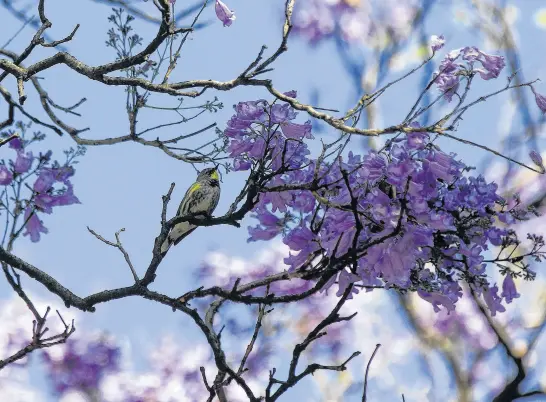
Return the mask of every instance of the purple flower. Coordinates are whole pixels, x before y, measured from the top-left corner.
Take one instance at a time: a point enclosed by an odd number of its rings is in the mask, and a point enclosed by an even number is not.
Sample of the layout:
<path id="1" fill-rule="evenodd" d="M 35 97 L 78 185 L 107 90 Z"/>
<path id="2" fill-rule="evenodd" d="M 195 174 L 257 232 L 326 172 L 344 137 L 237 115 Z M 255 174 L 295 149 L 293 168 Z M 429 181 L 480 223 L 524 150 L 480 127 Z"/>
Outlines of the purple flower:
<path id="1" fill-rule="evenodd" d="M 460 82 L 458 77 L 454 75 L 446 74 L 442 74 L 436 80 L 436 84 L 439 90 L 444 93 L 444 98 L 449 102 L 451 102 L 453 96 L 457 91 L 459 87 Z"/>
<path id="2" fill-rule="evenodd" d="M 533 150 L 529 153 L 529 155 L 534 164 L 543 169 L 544 169 L 543 161 L 542 157 L 537 151 Z"/>
<path id="3" fill-rule="evenodd" d="M 13 178 L 13 175 L 11 171 L 4 165 L 0 165 L 0 185 L 8 185 L 12 182 Z"/>
<path id="4" fill-rule="evenodd" d="M 295 110 L 288 104 L 275 104 L 271 106 L 271 123 L 277 124 L 278 123 L 288 123 L 289 120 L 293 120 L 297 114 Z"/>
<path id="5" fill-rule="evenodd" d="M 314 209 L 316 205 L 316 200 L 310 191 L 296 191 L 292 192 L 293 196 L 293 200 L 291 196 L 290 198 L 292 210 L 305 213 L 311 213 Z"/>
<path id="6" fill-rule="evenodd" d="M 296 90 L 292 90 L 290 91 L 282 93 L 284 94 L 284 95 L 292 98 L 296 98 L 297 96 L 297 92 Z"/>
<path id="7" fill-rule="evenodd" d="M 287 212 L 287 205 L 292 202 L 292 194 L 289 192 L 269 192 L 264 195 L 262 199 L 263 203 L 270 203 L 272 211 L 274 212 L 278 211 L 283 212 Z"/>
<path id="8" fill-rule="evenodd" d="M 16 160 L 14 164 L 14 171 L 20 174 L 27 172 L 30 168 L 32 164 L 33 158 L 33 156 L 31 152 L 24 154 L 23 151 L 18 151 Z"/>
<path id="9" fill-rule="evenodd" d="M 410 158 L 404 159 L 391 163 L 387 170 L 388 178 L 388 182 L 395 185 L 401 186 L 406 183 L 408 177 L 414 173 L 416 167 L 414 162 Z"/>
<path id="10" fill-rule="evenodd" d="M 504 56 L 490 55 L 473 46 L 474 47 L 465 47 L 460 52 L 463 56 L 463 60 L 467 61 L 472 69 L 474 71 L 479 73 L 482 79 L 487 80 L 498 77 L 500 73 L 505 66 Z M 483 68 L 474 68 L 474 63 L 479 62 Z"/>
<path id="11" fill-rule="evenodd" d="M 537 105 L 543 113 L 546 113 L 546 97 L 536 92 L 533 86 L 531 86 L 531 89 L 532 91 L 535 96 L 535 100 Z"/>
<path id="12" fill-rule="evenodd" d="M 276 136 L 270 143 L 270 149 L 274 150 L 272 169 L 277 170 L 287 166 L 293 169 L 296 169 L 302 166 L 307 160 L 306 156 L 310 153 L 306 144 L 296 140 L 285 140 Z"/>
<path id="13" fill-rule="evenodd" d="M 450 52 L 446 55 L 440 64 L 439 69 L 439 74 L 452 74 L 456 72 L 462 66 L 458 63 L 456 63 L 457 59 L 460 57 L 462 49 L 458 49 Z"/>
<path id="14" fill-rule="evenodd" d="M 284 243 L 288 245 L 292 250 L 303 250 L 313 242 L 315 235 L 305 226 L 301 225 L 293 230 L 284 238 Z"/>
<path id="15" fill-rule="evenodd" d="M 34 191 L 40 193 L 45 192 L 50 189 L 55 181 L 55 177 L 54 172 L 50 169 L 43 169 L 40 173 L 33 186 Z"/>
<path id="16" fill-rule="evenodd" d="M 478 48 L 474 46 L 469 46 L 461 49 L 459 51 L 462 56 L 463 60 L 470 62 L 468 63 L 473 63 L 478 60 L 479 56 L 480 56 L 480 52 Z"/>
<path id="17" fill-rule="evenodd" d="M 510 304 L 511 303 L 513 299 L 521 297 L 519 293 L 518 293 L 513 279 L 509 272 L 505 276 L 502 287 L 503 290 L 500 296 L 505 298 L 506 303 Z"/>
<path id="18" fill-rule="evenodd" d="M 52 214 L 52 208 L 56 206 L 65 206 L 80 203 L 79 199 L 74 195 L 72 183 L 68 180 L 74 173 L 74 168 L 67 166 L 57 168 L 45 168 L 41 170 L 39 175 L 33 186 L 34 191 L 37 193 L 34 200 L 34 203 L 39 211 L 49 214 Z M 27 225 L 27 231 L 31 236 L 32 241 L 39 241 L 39 232 L 47 233 L 47 229 L 44 228 L 41 221 L 34 215 Z M 55 182 L 60 182 L 64 184 L 63 188 L 56 190 L 52 189 Z"/>
<path id="19" fill-rule="evenodd" d="M 40 233 L 48 234 L 48 230 L 44 225 L 43 227 L 43 222 L 39 219 L 36 212 L 30 216 L 32 212 L 31 208 L 27 207 L 25 211 L 24 218 L 26 222 L 24 236 L 30 235 L 30 240 L 35 243 L 40 240 Z"/>
<path id="20" fill-rule="evenodd" d="M 496 228 L 492 228 L 488 229 L 485 234 L 490 242 L 495 246 L 500 246 L 502 243 L 502 238 L 507 235 L 507 231 L 502 229 Z"/>
<path id="21" fill-rule="evenodd" d="M 428 155 L 427 161 L 426 159 L 423 164 L 424 168 L 429 168 L 436 178 L 441 179 L 445 181 L 451 181 L 453 177 L 451 173 L 451 170 L 453 158 L 446 154 L 440 151 L 436 151 Z"/>
<path id="22" fill-rule="evenodd" d="M 259 137 L 253 142 L 251 147 L 249 151 L 248 150 L 248 155 L 253 158 L 257 159 L 261 158 L 265 156 L 266 148 L 266 142 L 263 138 Z"/>
<path id="23" fill-rule="evenodd" d="M 485 70 L 481 69 L 477 69 L 482 79 L 487 80 L 493 78 L 497 78 L 502 70 L 505 66 L 504 56 L 500 56 L 490 55 L 480 51 L 479 52 L 481 56 L 478 60 L 481 63 Z"/>
<path id="24" fill-rule="evenodd" d="M 20 137 L 16 137 L 9 142 L 9 147 L 16 150 L 21 150 L 23 147 L 23 142 L 21 138 Z"/>
<path id="25" fill-rule="evenodd" d="M 444 35 L 436 36 L 438 35 L 432 35 L 431 40 L 430 38 L 430 43 L 432 51 L 435 52 L 444 47 L 445 41 Z"/>
<path id="26" fill-rule="evenodd" d="M 250 161 L 238 158 L 234 160 L 233 167 L 234 171 L 243 171 L 247 170 L 251 168 L 252 164 Z"/>
<path id="27" fill-rule="evenodd" d="M 428 133 L 424 132 L 410 132 L 406 134 L 406 140 L 408 148 L 413 149 L 417 149 L 422 150 L 429 141 L 429 137 Z M 417 128 L 420 127 L 418 123 L 414 122 L 410 125 Z"/>
<path id="28" fill-rule="evenodd" d="M 251 142 L 246 139 L 235 139 L 231 140 L 227 149 L 227 150 L 230 154 L 231 157 L 236 157 L 248 152 L 251 150 L 253 146 Z"/>
<path id="29" fill-rule="evenodd" d="M 299 253 L 295 255 L 290 252 L 289 257 L 284 258 L 284 263 L 290 266 L 290 270 L 296 269 L 300 266 L 307 260 L 309 256 L 320 248 L 316 241 L 314 241 L 315 235 L 303 223 L 301 225 L 292 230 L 284 237 L 283 242 L 290 247 L 291 250 L 299 251 Z"/>
<path id="30" fill-rule="evenodd" d="M 47 192 L 51 188 L 55 182 L 61 182 L 66 184 L 69 178 L 74 175 L 74 169 L 69 166 L 65 166 L 58 168 L 45 168 L 41 170 L 39 175 L 33 186 L 34 190 L 39 193 Z"/>
<path id="31" fill-rule="evenodd" d="M 386 172 L 386 168 L 387 164 L 384 158 L 380 155 L 372 151 L 366 156 L 364 158 L 361 170 L 361 175 L 371 181 L 374 181 L 384 176 Z"/>
<path id="32" fill-rule="evenodd" d="M 338 292 L 335 294 L 339 297 L 342 296 L 348 287 L 354 283 L 360 281 L 360 277 L 356 275 L 345 270 L 342 270 L 339 275 L 338 279 L 339 287 Z M 347 299 L 352 299 L 354 294 L 359 294 L 359 289 L 353 286 L 349 295 Z"/>
<path id="33" fill-rule="evenodd" d="M 231 26 L 232 23 L 236 18 L 233 11 L 229 9 L 227 5 L 225 5 L 222 1 L 218 0 L 216 0 L 215 7 L 215 11 L 218 18 L 222 21 L 224 26 Z"/>
<path id="34" fill-rule="evenodd" d="M 437 292 L 430 293 L 420 289 L 418 290 L 418 294 L 422 299 L 427 301 L 432 304 L 433 308 L 435 312 L 441 312 L 440 305 L 446 308 L 448 314 L 455 310 L 455 302 L 451 296 Z"/>
<path id="35" fill-rule="evenodd" d="M 312 126 L 310 121 L 305 122 L 307 123 L 302 124 L 290 123 L 286 123 L 281 125 L 281 129 L 283 133 L 287 138 L 300 139 L 306 138 L 308 139 L 312 139 L 314 138 L 311 132 Z"/>
<path id="36" fill-rule="evenodd" d="M 60 191 L 56 194 L 44 193 L 40 193 L 36 196 L 35 200 L 35 204 L 44 212 L 48 214 L 52 212 L 52 207 L 57 206 L 65 206 L 80 203 L 79 199 L 74 195 L 73 190 L 73 186 L 71 183 L 67 183 L 66 188 Z"/>
<path id="37" fill-rule="evenodd" d="M 265 100 L 260 100 L 256 101 L 239 102 L 234 108 L 237 114 L 236 117 L 238 119 L 252 121 L 256 121 L 265 113 L 264 109 L 266 104 Z"/>
<path id="38" fill-rule="evenodd" d="M 250 237 L 247 242 L 262 240 L 269 240 L 277 236 L 282 230 L 284 225 L 280 218 L 268 211 L 264 208 L 258 208 L 254 216 L 260 221 L 260 225 L 253 227 L 248 227 Z"/>
<path id="39" fill-rule="evenodd" d="M 495 316 L 497 312 L 502 312 L 506 311 L 505 307 L 501 304 L 502 298 L 498 294 L 498 288 L 495 284 L 494 286 L 489 288 L 483 293 L 483 297 L 486 304 L 490 311 L 492 316 Z"/>
<path id="40" fill-rule="evenodd" d="M 508 225 L 513 224 L 516 222 L 516 221 L 513 214 L 510 212 L 503 212 L 505 213 L 500 213 L 497 215 L 500 221 Z"/>
<path id="41" fill-rule="evenodd" d="M 75 172 L 74 168 L 71 166 L 63 166 L 61 167 L 52 169 L 55 175 L 55 179 L 59 182 L 62 182 L 66 184 L 69 178 L 73 176 Z"/>

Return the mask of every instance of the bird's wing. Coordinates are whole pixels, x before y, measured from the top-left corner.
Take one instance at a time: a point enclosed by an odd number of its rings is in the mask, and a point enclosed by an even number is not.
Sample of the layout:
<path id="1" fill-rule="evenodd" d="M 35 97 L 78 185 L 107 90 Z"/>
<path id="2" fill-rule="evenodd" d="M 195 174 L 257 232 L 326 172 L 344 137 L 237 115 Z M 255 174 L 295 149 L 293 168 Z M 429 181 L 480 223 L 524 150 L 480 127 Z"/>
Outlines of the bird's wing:
<path id="1" fill-rule="evenodd" d="M 169 249 L 172 244 L 176 245 L 196 228 L 196 226 L 191 224 L 188 222 L 182 222 L 175 225 L 171 230 L 167 238 L 164 242 L 161 247 L 161 253 L 165 253 Z M 177 216 L 182 216 L 190 213 L 189 208 L 189 203 L 190 199 L 194 199 L 195 195 L 194 193 L 200 190 L 201 186 L 201 183 L 195 181 L 188 189 L 185 194 L 185 195 L 180 204 L 177 212 Z"/>
<path id="2" fill-rule="evenodd" d="M 184 215 L 188 213 L 188 203 L 190 199 L 190 195 L 196 191 L 201 187 L 201 183 L 197 182 L 195 182 L 190 186 L 186 192 L 186 193 L 180 204 L 179 208 L 177 212 L 177 216 Z"/>

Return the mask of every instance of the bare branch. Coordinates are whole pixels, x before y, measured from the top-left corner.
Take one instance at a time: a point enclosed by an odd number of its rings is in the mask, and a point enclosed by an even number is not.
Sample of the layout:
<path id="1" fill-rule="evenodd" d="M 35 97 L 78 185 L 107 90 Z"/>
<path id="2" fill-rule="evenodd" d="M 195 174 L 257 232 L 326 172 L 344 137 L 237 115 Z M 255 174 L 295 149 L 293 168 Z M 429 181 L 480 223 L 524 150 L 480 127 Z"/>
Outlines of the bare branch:
<path id="1" fill-rule="evenodd" d="M 9 272 L 8 265 L 2 261 L 2 268 L 8 282 L 12 288 L 25 303 L 34 316 L 33 325 L 32 341 L 26 346 L 4 360 L 0 360 L 0 370 L 12 363 L 23 358 L 31 353 L 35 350 L 49 347 L 66 342 L 66 341 L 75 330 L 74 321 L 68 327 L 59 312 L 57 311 L 59 317 L 65 328 L 61 333 L 48 337 L 43 337 L 48 330 L 45 326 L 50 309 L 48 306 L 43 316 L 38 311 L 22 287 L 19 275 L 14 270 L 13 274 Z"/>
<path id="2" fill-rule="evenodd" d="M 15 133 L 4 139 L 0 140 L 0 147 L 4 145 L 17 138 L 21 138 L 20 137 L 18 133 Z"/>
<path id="3" fill-rule="evenodd" d="M 368 376 L 369 370 L 371 363 L 377 352 L 381 344 L 377 344 L 368 362 L 365 373 L 364 384 L 363 394 L 362 398 L 362 402 L 366 402 L 367 400 L 367 390 Z"/>
<path id="4" fill-rule="evenodd" d="M 120 240 L 119 236 L 120 232 L 126 231 L 124 227 L 115 233 L 116 243 L 111 242 L 105 239 L 87 226 L 88 231 L 92 234 L 98 239 L 106 244 L 116 248 L 120 250 L 124 257 L 130 269 L 134 279 L 135 283 L 139 283 L 139 279 L 137 274 L 130 259 L 129 255 L 123 246 Z"/>
<path id="5" fill-rule="evenodd" d="M 266 391 L 266 401 L 276 401 L 280 396 L 306 376 L 320 369 L 340 371 L 344 371 L 348 362 L 361 353 L 355 351 L 346 361 L 339 365 L 330 366 L 326 366 L 314 363 L 309 365 L 299 374 L 295 374 L 301 355 L 312 342 L 327 334 L 323 330 L 330 325 L 342 321 L 350 320 L 354 315 L 347 317 L 340 317 L 338 313 L 346 301 L 352 290 L 352 284 L 345 291 L 336 305 L 329 315 L 322 320 L 306 337 L 302 343 L 297 344 L 294 348 L 291 361 L 290 362 L 288 376 L 286 380 L 281 382 L 277 380 L 271 374 L 269 384 Z M 271 388 L 273 383 L 280 384 L 279 388 L 271 395 Z"/>
<path id="6" fill-rule="evenodd" d="M 10 93 L 0 84 L 0 94 L 9 105 L 11 118 L 7 118 L 12 122 L 8 124 L 12 124 L 13 120 L 13 113 L 14 109 L 18 109 L 21 113 L 35 123 L 48 128 L 60 135 L 62 135 L 62 131 L 58 128 L 49 124 L 45 123 L 42 121 L 26 112 L 21 105 L 14 101 Z"/>

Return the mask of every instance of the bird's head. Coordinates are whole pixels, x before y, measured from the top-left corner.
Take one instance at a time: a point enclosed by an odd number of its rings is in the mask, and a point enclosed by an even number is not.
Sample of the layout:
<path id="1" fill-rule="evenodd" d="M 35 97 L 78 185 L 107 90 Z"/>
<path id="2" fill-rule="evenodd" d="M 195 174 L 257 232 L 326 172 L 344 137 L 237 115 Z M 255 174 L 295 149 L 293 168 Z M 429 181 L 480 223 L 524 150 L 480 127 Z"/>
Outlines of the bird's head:
<path id="1" fill-rule="evenodd" d="M 219 177 L 218 170 L 215 166 L 214 168 L 208 168 L 204 169 L 198 174 L 197 181 L 206 181 L 214 185 L 219 183 Z"/>

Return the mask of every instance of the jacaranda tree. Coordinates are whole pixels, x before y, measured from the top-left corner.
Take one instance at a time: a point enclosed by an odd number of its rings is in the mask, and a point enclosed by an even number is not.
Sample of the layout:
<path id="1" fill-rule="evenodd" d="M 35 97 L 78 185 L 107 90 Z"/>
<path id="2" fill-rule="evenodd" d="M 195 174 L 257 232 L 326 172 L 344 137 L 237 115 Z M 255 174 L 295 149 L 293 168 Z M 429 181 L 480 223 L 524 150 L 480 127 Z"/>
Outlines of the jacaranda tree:
<path id="1" fill-rule="evenodd" d="M 56 21 L 48 19 L 48 3 L 31 2 L 39 17 L 33 18 L 14 1 L 4 1 L 2 16 L 18 19 L 36 31 L 23 49 L 7 50 L 17 33 L 0 49 L 0 89 L 7 118 L 1 123 L 0 212 L 2 216 L 0 258 L 7 285 L 26 307 L 0 313 L 10 323 L 1 351 L 0 370 L 23 369 L 37 353 L 55 398 L 96 401 L 261 401 L 292 400 L 312 377 L 331 386 L 320 388 L 320 400 L 368 400 L 368 378 L 380 346 L 393 347 L 399 341 L 383 337 L 373 340 L 373 329 L 393 325 L 386 316 L 376 324 L 362 316 L 358 302 L 387 296 L 396 313 L 404 316 L 414 337 L 445 358 L 456 385 L 454 392 L 441 398 L 428 392 L 428 400 L 480 400 L 479 392 L 500 402 L 544 393 L 542 387 L 519 388 L 527 377 L 526 363 L 510 344 L 509 334 L 524 327 L 494 321 L 510 313 L 510 304 L 524 293 L 515 284 L 540 279 L 539 267 L 546 255 L 544 238 L 529 227 L 540 219 L 541 199 L 512 190 L 523 171 L 542 182 L 545 169 L 537 140 L 533 140 L 523 158 L 506 147 L 502 152 L 474 137 L 464 119 L 484 102 L 514 92 L 524 113 L 546 113 L 546 97 L 540 94 L 536 79 L 526 81 L 520 75 L 513 46 L 507 54 L 487 52 L 475 44 L 448 49 L 444 35 L 425 35 L 424 24 L 435 6 L 435 1 L 363 1 L 285 0 L 279 42 L 271 49 L 264 45 L 230 79 L 179 79 L 185 51 L 212 24 L 222 24 L 227 35 L 237 21 L 234 11 L 220 0 L 189 5 L 171 0 L 94 2 L 114 4 L 104 44 L 116 57 L 73 52 L 80 25 L 59 41 L 49 36 Z M 121 239 L 122 228 L 111 237 L 88 226 L 89 235 L 121 253 L 132 279 L 130 283 L 107 287 L 85 296 L 42 267 L 14 251 L 17 242 L 40 243 L 60 208 L 88 203 L 74 188 L 85 187 L 76 164 L 86 158 L 86 150 L 98 151 L 112 145 L 130 159 L 135 145 L 200 170 L 215 166 L 221 175 L 222 197 L 230 197 L 227 208 L 210 213 L 170 214 L 175 186 L 189 187 L 195 177 L 183 177 L 156 197 L 162 203 L 152 212 L 160 224 L 148 246 L 146 266 L 136 263 Z M 79 331 L 78 322 L 108 303 L 127 298 L 156 303 L 190 319 L 203 342 L 187 343 L 175 333 L 154 347 L 149 373 L 132 373 L 123 362 L 128 352 L 112 334 Z M 239 228 L 249 242 L 269 242 L 273 251 L 262 261 L 239 266 L 219 252 L 194 270 L 196 286 L 180 283 L 180 293 L 170 294 L 154 288 L 175 248 L 164 251 L 161 247 L 175 226 L 185 221 L 212 237 L 223 225 Z M 346 110 L 338 105 L 321 106 L 303 100 L 301 87 L 279 89 L 275 67 L 290 46 L 292 33 L 314 46 L 332 41 L 355 87 Z M 112 91 L 125 90 L 126 134 L 111 137 L 77 125 L 70 120 L 87 100 L 84 92 L 71 88 L 81 99 L 70 107 L 55 102 L 55 89 L 64 82 L 40 77 L 59 70 Z M 516 363 L 516 374 L 489 392 L 477 391 L 476 368 L 497 344 Z M 382 98 L 411 80 L 419 88 L 394 124 L 380 125 L 376 116 Z M 450 142 L 485 151 L 506 168 L 506 174 L 494 181 L 449 149 Z M 222 98 L 227 93 L 237 94 L 231 117 L 183 135 L 165 136 L 165 128 L 209 117 L 225 107 Z M 392 62 L 414 37 L 420 37 L 420 62 L 391 77 Z M 484 9 L 498 13 L 503 35 L 487 32 L 493 38 L 508 42 L 510 29 L 497 5 L 475 2 L 474 16 L 481 19 Z M 326 373 L 344 373 L 356 364 L 365 368 L 362 378 L 320 377 Z M 364 362 L 355 340 L 363 333 L 375 346 Z M 155 36 L 144 39 L 132 27 L 142 21 L 154 24 Z M 36 299 L 22 282 L 48 290 L 51 303 Z M 409 394 L 392 387 L 384 400 L 411 400 Z M 149 114 L 162 121 L 147 129 L 138 122 Z M 166 123 L 158 116 L 165 111 L 177 115 L 177 122 Z M 234 176 L 243 177 L 226 195 L 226 183 Z M 202 42 L 203 56 L 222 64 Z M 64 151 L 44 145 L 53 135 Z M 542 330 L 543 321 L 526 348 L 533 348 Z M 355 51 L 354 41 L 366 40 L 366 51 Z M 470 350 L 473 357 L 469 369 L 461 359 Z M 65 318 L 67 309 L 80 311 L 74 319 Z M 258 96 L 238 95 L 249 88 Z M 531 117 L 523 128 L 533 132 Z M 125 192 L 121 183 L 110 192 Z M 199 102 L 212 91 L 216 97 Z M 89 64 L 95 55 L 102 64 Z M 68 21 L 82 17 L 65 14 Z M 244 43 L 235 44 L 249 54 Z M 176 248 L 184 248 L 188 236 Z"/>

